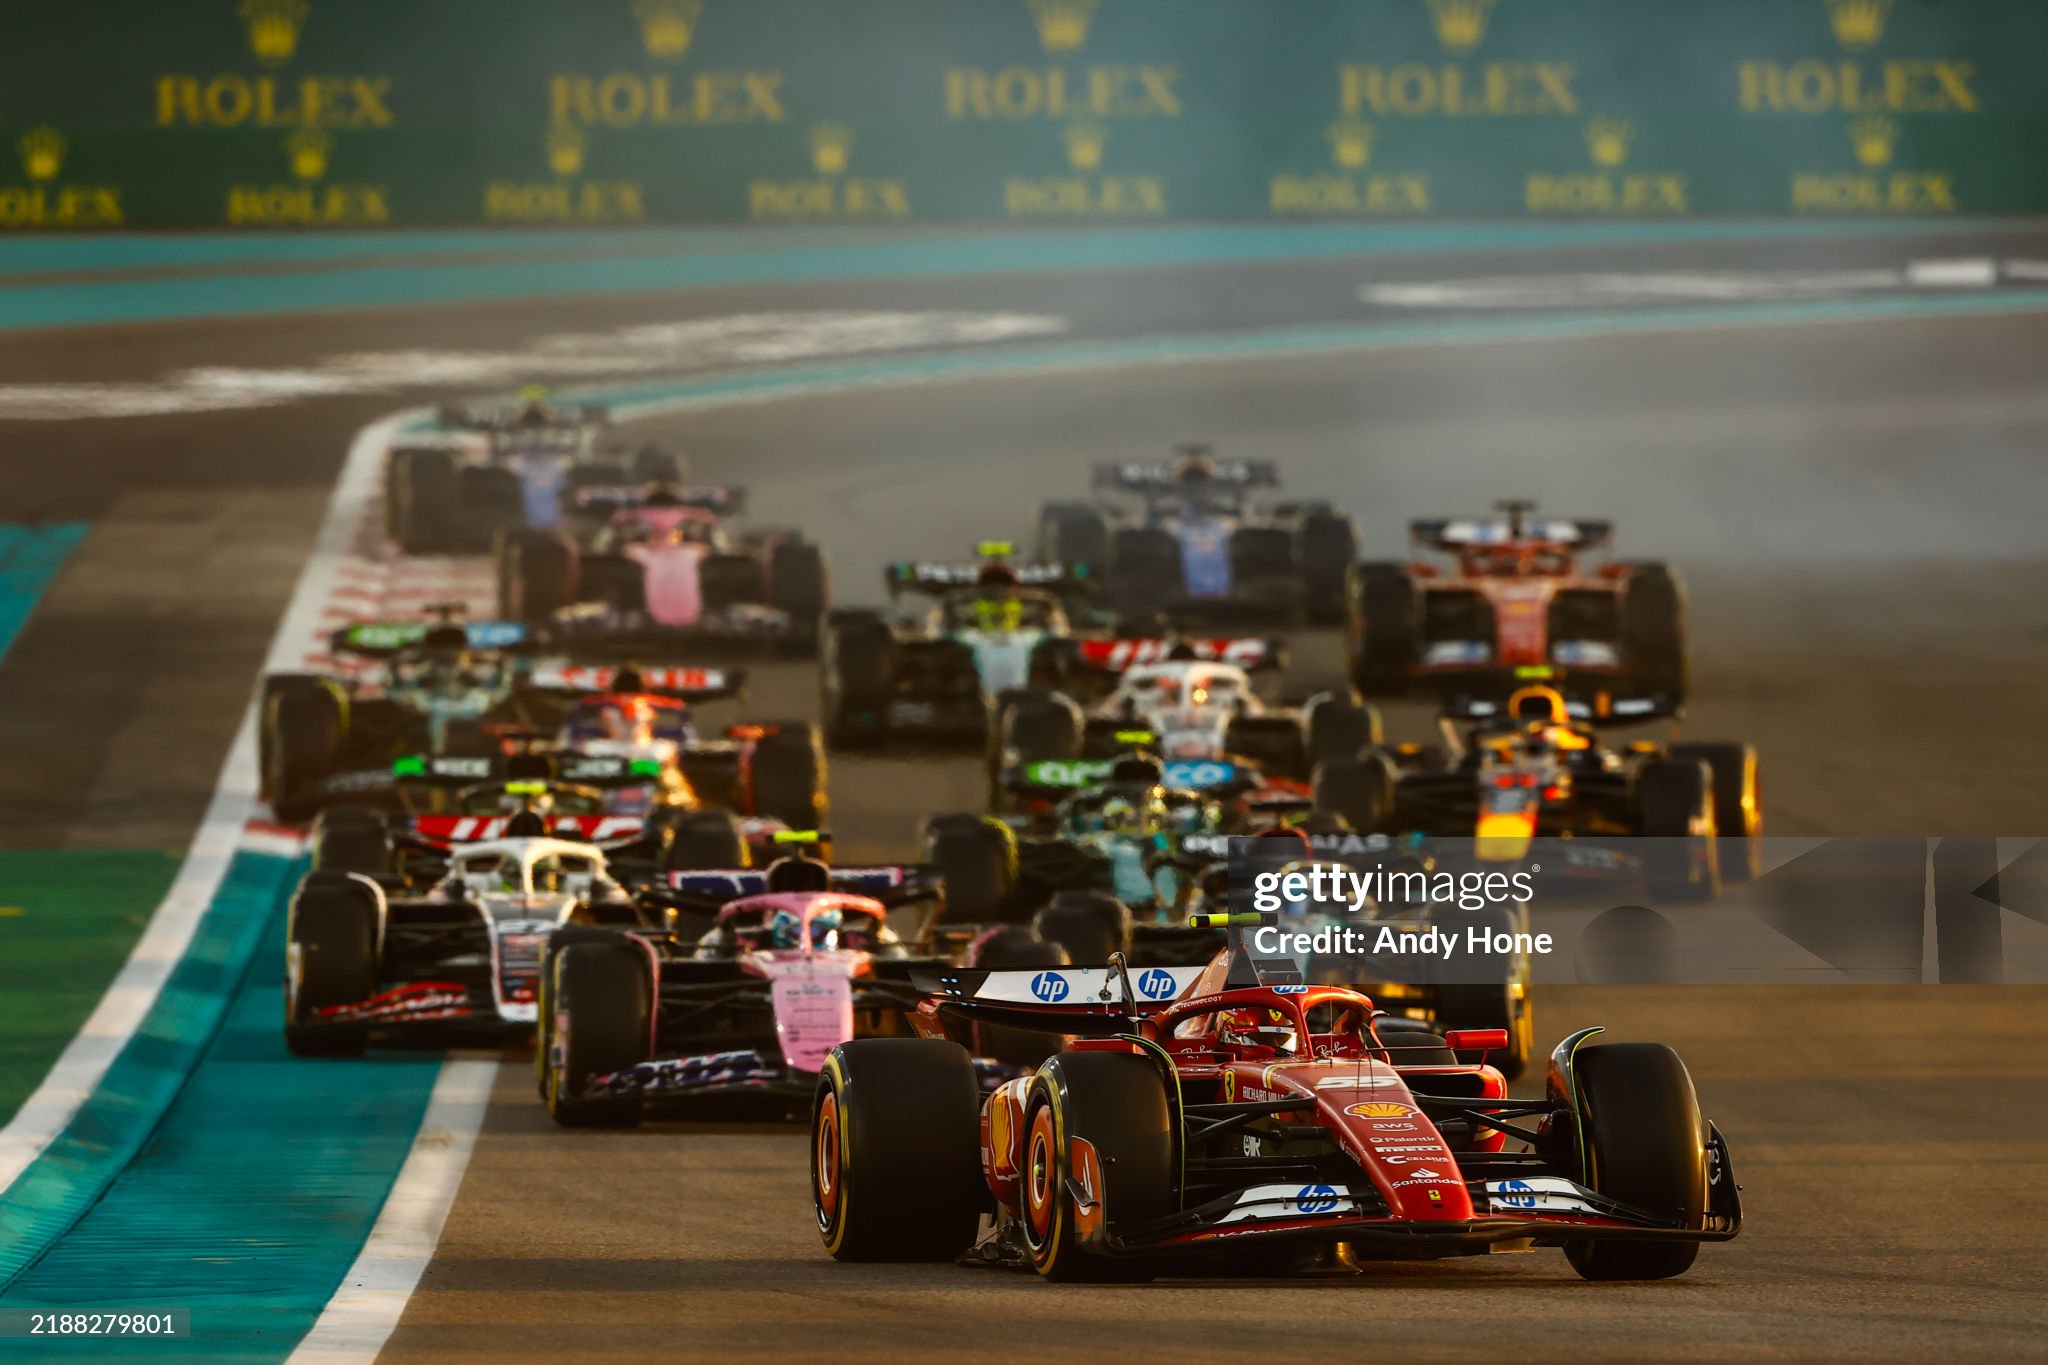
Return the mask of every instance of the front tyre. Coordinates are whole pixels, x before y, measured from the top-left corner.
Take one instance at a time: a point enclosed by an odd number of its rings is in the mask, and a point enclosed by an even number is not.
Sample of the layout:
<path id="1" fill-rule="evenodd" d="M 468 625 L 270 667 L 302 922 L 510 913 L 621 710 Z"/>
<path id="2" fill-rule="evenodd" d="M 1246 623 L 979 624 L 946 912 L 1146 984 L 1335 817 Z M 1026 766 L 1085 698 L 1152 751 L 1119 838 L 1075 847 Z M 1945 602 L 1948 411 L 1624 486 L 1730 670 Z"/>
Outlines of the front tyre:
<path id="1" fill-rule="evenodd" d="M 1020 1196 L 1024 1240 L 1034 1268 L 1047 1280 L 1064 1282 L 1147 1279 L 1144 1263 L 1105 1255 L 1101 1248 L 1112 1233 L 1133 1229 L 1172 1212 L 1176 1205 L 1175 1119 L 1159 1069 L 1147 1058 L 1129 1053 L 1073 1052 L 1050 1058 L 1034 1080 L 1027 1105 L 1025 1151 Z"/>
<path id="2" fill-rule="evenodd" d="M 563 1127 L 634 1127 L 642 1120 L 642 1101 L 639 1095 L 592 1094 L 594 1083 L 649 1059 L 652 983 L 646 958 L 637 946 L 621 937 L 612 942 L 576 941 L 552 957 L 551 978 L 547 994 L 554 1013 L 549 1030 L 545 1097 L 550 1114 Z"/>
<path id="3" fill-rule="evenodd" d="M 1574 1066 L 1576 1101 L 1584 1140 L 1585 1184 L 1600 1193 L 1685 1228 L 1703 1227 L 1707 1194 L 1706 1129 L 1690 1077 L 1676 1053 L 1662 1044 L 1635 1043 L 1594 1046 L 1578 1051 Z M 1576 1272 L 1587 1280 L 1639 1280 L 1671 1278 L 1686 1271 L 1697 1257 L 1698 1242 L 1585 1239 L 1565 1244 L 1566 1254 Z"/>
<path id="4" fill-rule="evenodd" d="M 973 1245 L 989 1196 L 980 1165 L 980 1087 L 967 1052 L 944 1039 L 860 1039 L 838 1045 L 827 1058 L 814 1099 L 811 1126 L 811 1187 L 817 1226 L 828 1253 L 842 1261 L 950 1262 Z"/>

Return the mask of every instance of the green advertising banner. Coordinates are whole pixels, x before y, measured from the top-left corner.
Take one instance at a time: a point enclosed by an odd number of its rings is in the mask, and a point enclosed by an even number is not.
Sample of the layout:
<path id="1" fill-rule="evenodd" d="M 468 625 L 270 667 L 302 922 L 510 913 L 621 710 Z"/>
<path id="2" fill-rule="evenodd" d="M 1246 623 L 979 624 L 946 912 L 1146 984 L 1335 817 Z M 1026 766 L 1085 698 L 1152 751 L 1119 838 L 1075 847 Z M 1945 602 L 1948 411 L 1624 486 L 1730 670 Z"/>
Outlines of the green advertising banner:
<path id="1" fill-rule="evenodd" d="M 1431 217 L 1958 214 L 2048 211 L 2048 6 L 2034 0 L 1082 0 L 92 0 L 0 20 L 14 31 L 0 53 L 0 228 L 239 227 L 258 229 L 447 224 L 561 225 L 653 222 L 1010 221 Z"/>

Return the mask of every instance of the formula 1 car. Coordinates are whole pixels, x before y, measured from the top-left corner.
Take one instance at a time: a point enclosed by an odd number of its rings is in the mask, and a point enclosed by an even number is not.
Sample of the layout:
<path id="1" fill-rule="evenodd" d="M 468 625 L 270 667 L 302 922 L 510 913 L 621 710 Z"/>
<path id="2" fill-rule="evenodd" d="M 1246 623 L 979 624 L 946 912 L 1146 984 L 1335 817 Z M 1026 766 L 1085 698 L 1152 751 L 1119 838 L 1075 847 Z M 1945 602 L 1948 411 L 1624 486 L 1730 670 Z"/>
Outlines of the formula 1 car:
<path id="1" fill-rule="evenodd" d="M 514 529 L 498 537 L 495 548 L 500 613 L 531 625 L 554 646 L 582 656 L 654 658 L 719 650 L 798 656 L 814 653 L 829 594 L 825 563 L 819 546 L 790 531 L 734 532 L 722 519 L 740 508 L 744 495 L 740 489 L 657 484 L 641 489 L 584 488 L 575 495 L 576 518 L 562 530 Z"/>
<path id="2" fill-rule="evenodd" d="M 1123 668 L 1108 696 L 1086 710 L 1064 696 L 1041 694 L 1017 697 L 1005 710 L 994 751 L 999 769 L 1041 760 L 1107 756 L 1139 744 L 1170 761 L 1245 758 L 1268 777 L 1306 782 L 1319 762 L 1355 756 L 1362 747 L 1380 742 L 1381 724 L 1376 710 L 1351 695 L 1319 693 L 1297 708 L 1270 704 L 1255 691 L 1251 671 L 1279 666 L 1280 649 L 1268 641 L 1180 641 L 1164 662 L 1134 664 Z M 1111 657 L 1122 641 L 1090 642 L 1082 660 Z M 1203 654 L 1244 660 L 1224 663 Z"/>
<path id="3" fill-rule="evenodd" d="M 1030 1268 L 1049 1281 L 1146 1279 L 1164 1273 L 1289 1265 L 1282 1251 L 1327 1248 L 1354 1260 L 1481 1254 L 1501 1243 L 1559 1247 L 1587 1280 L 1665 1279 L 1689 1269 L 1701 1243 L 1735 1238 L 1742 1215 L 1726 1141 L 1702 1112 L 1687 1070 L 1671 1048 L 1643 1042 L 1585 1046 L 1601 1029 L 1580 1029 L 1555 1050 L 1543 1098 L 1512 1100 L 1496 1068 L 1463 1058 L 1503 1046 L 1500 1032 L 1453 1030 L 1447 1037 L 1398 1026 L 1369 997 L 1341 986 L 1304 984 L 1289 963 L 1269 972 L 1233 946 L 1184 986 L 1170 969 L 1089 968 L 1032 973 L 953 970 L 915 974 L 926 996 L 911 1019 L 921 1037 L 850 1040 L 827 1055 L 812 1107 L 810 1178 L 816 1224 L 828 1253 L 841 1261 L 977 1261 Z M 994 1023 L 1071 1037 L 1066 1049 L 985 1097 L 962 1037 L 969 1026 Z"/>
<path id="4" fill-rule="evenodd" d="M 984 746 L 1004 698 L 1020 689 L 1061 686 L 1091 641 L 1075 640 L 1064 598 L 1092 588 L 1086 565 L 1010 562 L 1015 548 L 1006 542 L 983 542 L 980 563 L 898 562 L 885 568 L 885 583 L 892 602 L 908 591 L 935 597 L 930 610 L 910 618 L 876 610 L 834 611 L 821 660 L 827 738 L 836 747 L 876 746 L 887 742 Z"/>
<path id="5" fill-rule="evenodd" d="M 1679 576 L 1668 564 L 1611 562 L 1589 570 L 1580 561 L 1612 538 L 1606 521 L 1536 518 L 1534 502 L 1514 500 L 1496 503 L 1499 519 L 1414 520 L 1409 531 L 1416 546 L 1456 557 L 1448 573 L 1429 562 L 1357 564 L 1349 577 L 1345 623 L 1352 680 L 1366 695 L 1394 695 L 1425 683 L 1470 688 L 1529 667 L 1554 667 L 1625 692 L 1665 697 L 1668 707 L 1683 703 L 1687 685 L 1686 597 Z"/>
<path id="6" fill-rule="evenodd" d="M 1099 464 L 1093 471 L 1093 488 L 1138 497 L 1140 505 L 1134 512 L 1112 502 L 1046 504 L 1040 517 L 1039 552 L 1043 558 L 1096 565 L 1107 602 L 1122 613 L 1161 613 L 1178 622 L 1246 620 L 1333 624 L 1343 620 L 1345 577 L 1356 555 L 1356 530 L 1349 517 L 1320 500 L 1253 506 L 1246 492 L 1279 485 L 1277 468 L 1269 461 L 1214 458 L 1206 445 L 1182 445 L 1173 461 Z"/>
<path id="7" fill-rule="evenodd" d="M 674 455 L 650 446 L 625 455 L 600 449 L 610 416 L 600 406 L 552 404 L 542 388 L 528 387 L 516 404 L 499 407 L 442 407 L 434 439 L 399 445 L 388 456 L 385 474 L 386 529 L 391 538 L 408 554 L 488 552 L 497 533 L 519 526 L 553 527 L 559 523 L 564 495 L 584 485 L 608 485 L 678 477 L 679 465 Z"/>
<path id="8" fill-rule="evenodd" d="M 761 871 L 733 869 L 675 875 L 668 902 L 681 912 L 711 919 L 701 935 L 637 932 L 629 939 L 581 932 L 559 936 L 549 956 L 537 1062 L 542 1095 L 557 1122 L 569 1127 L 637 1125 L 649 1104 L 741 1096 L 801 1106 L 815 1087 L 817 1073 L 831 1047 L 857 1036 L 907 1032 L 902 1013 L 917 1002 L 908 977 L 913 968 L 943 966 L 943 959 L 920 958 L 889 930 L 889 909 L 940 895 L 930 870 L 914 867 L 827 868 L 823 863 L 792 857 Z"/>
<path id="9" fill-rule="evenodd" d="M 1551 686 L 1519 688 L 1502 704 L 1474 701 L 1442 719 L 1443 745 L 1372 751 L 1318 768 L 1314 784 L 1317 806 L 1343 816 L 1354 828 L 1467 839 L 1481 862 L 1520 861 L 1529 855 L 1532 840 L 1558 840 L 1556 856 L 1542 860 L 1558 875 L 1571 868 L 1588 878 L 1639 877 L 1659 900 L 1710 899 L 1723 884 L 1750 880 L 1761 871 L 1763 809 L 1756 751 L 1741 743 L 1638 741 L 1618 750 L 1605 744 L 1590 723 L 1592 711 Z M 1630 709 L 1628 719 L 1656 718 L 1654 710 Z M 1454 722 L 1459 716 L 1476 721 L 1461 735 Z"/>
<path id="10" fill-rule="evenodd" d="M 536 1021 L 540 964 L 549 937 L 565 924 L 602 926 L 605 934 L 665 928 L 665 910 L 629 892 L 609 873 L 604 852 L 594 844 L 547 837 L 542 817 L 528 811 L 513 819 L 504 838 L 451 846 L 442 876 L 422 893 L 357 872 L 318 869 L 307 874 L 291 898 L 288 923 L 285 1036 L 296 1055 L 361 1055 L 375 1031 L 404 1029 L 517 1036 Z"/>

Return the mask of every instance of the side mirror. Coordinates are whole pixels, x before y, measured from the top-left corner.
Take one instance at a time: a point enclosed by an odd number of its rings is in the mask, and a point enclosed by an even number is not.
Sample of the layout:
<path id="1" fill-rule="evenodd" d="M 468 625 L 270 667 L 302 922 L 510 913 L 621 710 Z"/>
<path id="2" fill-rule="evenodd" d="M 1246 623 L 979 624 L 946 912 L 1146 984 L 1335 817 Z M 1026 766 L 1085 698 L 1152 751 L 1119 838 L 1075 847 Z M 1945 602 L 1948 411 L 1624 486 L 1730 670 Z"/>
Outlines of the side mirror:
<path id="1" fill-rule="evenodd" d="M 1456 1029 L 1445 1032 L 1446 1044 L 1455 1052 L 1472 1052 L 1505 1051 L 1509 1045 L 1509 1035 L 1506 1029 Z"/>

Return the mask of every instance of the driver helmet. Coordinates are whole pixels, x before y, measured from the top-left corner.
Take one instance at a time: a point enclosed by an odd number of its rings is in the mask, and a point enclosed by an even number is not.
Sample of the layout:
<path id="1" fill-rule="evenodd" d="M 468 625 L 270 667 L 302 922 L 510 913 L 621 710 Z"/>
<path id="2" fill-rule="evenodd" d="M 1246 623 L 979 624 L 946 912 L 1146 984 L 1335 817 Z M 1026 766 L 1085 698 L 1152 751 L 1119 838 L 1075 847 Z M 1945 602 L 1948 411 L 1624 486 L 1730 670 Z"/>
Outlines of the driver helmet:
<path id="1" fill-rule="evenodd" d="M 976 575 L 976 587 L 987 592 L 1005 592 L 1016 589 L 1020 584 L 1019 576 L 1011 566 L 998 560 L 982 564 Z"/>
<path id="2" fill-rule="evenodd" d="M 1278 1054 L 1292 1055 L 1297 1045 L 1297 1032 L 1289 1017 L 1280 1010 L 1264 1007 L 1246 1007 L 1229 1011 L 1224 1017 L 1221 1030 L 1222 1040 L 1229 1045 L 1262 1049 Z"/>
<path id="3" fill-rule="evenodd" d="M 775 911 L 768 924 L 770 942 L 773 948 L 783 950 L 797 949 L 803 946 L 803 930 L 804 916 L 796 910 L 781 908 Z M 837 908 L 821 908 L 814 911 L 810 919 L 812 944 L 821 944 L 840 931 L 843 921 L 841 913 Z"/>
<path id="4" fill-rule="evenodd" d="M 1569 718 L 1564 698 L 1560 692 L 1551 687 L 1534 686 L 1516 690 L 1509 698 L 1508 711 L 1515 721 L 1533 729 L 1569 724 Z"/>
<path id="5" fill-rule="evenodd" d="M 1113 796 L 1103 802 L 1099 810 L 1100 827 L 1104 832 L 1112 834 L 1134 834 L 1142 831 L 1143 819 L 1138 805 L 1129 799 L 1121 796 Z"/>

